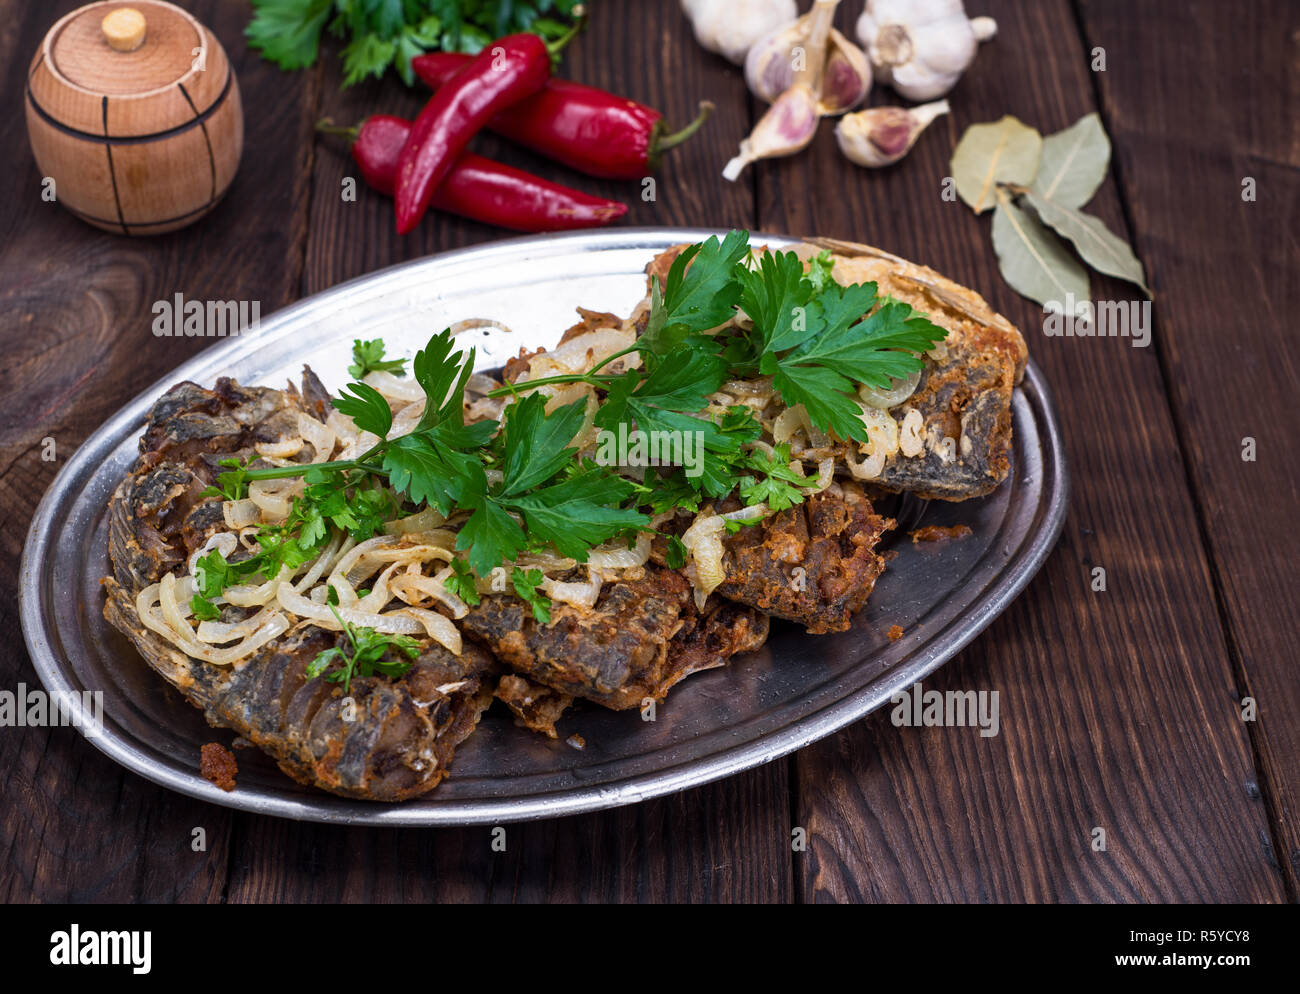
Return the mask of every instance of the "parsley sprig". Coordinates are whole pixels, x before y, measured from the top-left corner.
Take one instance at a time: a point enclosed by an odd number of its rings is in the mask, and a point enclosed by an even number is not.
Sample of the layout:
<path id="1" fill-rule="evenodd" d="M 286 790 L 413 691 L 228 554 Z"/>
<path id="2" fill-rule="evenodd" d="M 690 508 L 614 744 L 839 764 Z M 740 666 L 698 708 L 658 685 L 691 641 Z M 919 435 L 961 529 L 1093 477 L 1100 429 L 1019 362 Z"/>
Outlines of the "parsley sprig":
<path id="1" fill-rule="evenodd" d="M 342 627 L 349 648 L 336 647 L 321 651 L 306 668 L 306 675 L 311 679 L 324 674 L 327 681 L 344 684 L 344 694 L 350 693 L 350 681 L 354 676 L 364 678 L 379 674 L 395 677 L 405 676 L 420 651 L 420 644 L 414 637 L 381 633 L 371 628 L 352 624 L 344 620 L 332 606 L 331 611 Z M 340 664 L 335 670 L 325 673 L 336 660 Z"/>

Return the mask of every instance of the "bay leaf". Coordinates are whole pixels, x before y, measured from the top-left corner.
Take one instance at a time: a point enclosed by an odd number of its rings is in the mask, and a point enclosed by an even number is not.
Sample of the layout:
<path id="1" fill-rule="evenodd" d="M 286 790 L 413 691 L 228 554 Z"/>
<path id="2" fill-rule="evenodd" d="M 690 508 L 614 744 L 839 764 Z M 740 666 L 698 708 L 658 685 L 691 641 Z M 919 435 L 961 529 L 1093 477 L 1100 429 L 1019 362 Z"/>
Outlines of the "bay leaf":
<path id="1" fill-rule="evenodd" d="M 1016 291 L 1043 305 L 1047 310 L 1071 316 L 1090 313 L 1090 291 L 1088 274 L 1064 242 L 1032 215 L 1016 206 L 1005 191 L 999 190 L 992 228 L 992 240 L 1003 276 Z"/>
<path id="2" fill-rule="evenodd" d="M 972 125 L 965 132 L 955 148 L 950 165 L 958 194 L 978 214 L 995 206 L 997 183 L 1009 183 L 1025 186 L 1032 183 L 1038 171 L 1043 141 L 1039 133 L 1009 114 L 996 122 Z"/>
<path id="3" fill-rule="evenodd" d="M 1031 190 L 1024 195 L 1043 223 L 1070 240 L 1084 261 L 1098 271 L 1136 284 L 1149 299 L 1153 295 L 1145 283 L 1144 268 L 1127 243 L 1111 232 L 1099 218 L 1064 206 Z"/>
<path id="4" fill-rule="evenodd" d="M 1065 208 L 1080 208 L 1090 200 L 1104 179 L 1109 165 L 1111 146 L 1097 113 L 1093 111 L 1068 128 L 1046 137 L 1043 141 L 1039 170 L 1031 188 Z"/>

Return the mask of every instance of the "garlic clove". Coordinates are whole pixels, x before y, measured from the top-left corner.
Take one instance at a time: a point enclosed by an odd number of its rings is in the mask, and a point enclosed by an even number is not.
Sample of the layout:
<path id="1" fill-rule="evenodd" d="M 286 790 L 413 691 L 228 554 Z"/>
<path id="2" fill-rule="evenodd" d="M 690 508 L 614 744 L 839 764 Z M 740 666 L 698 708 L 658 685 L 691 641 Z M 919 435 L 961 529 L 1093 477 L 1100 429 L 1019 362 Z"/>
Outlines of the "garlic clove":
<path id="1" fill-rule="evenodd" d="M 748 88 L 756 96 L 771 104 L 794 83 L 798 70 L 806 59 L 816 11 L 816 6 L 799 19 L 768 34 L 751 47 L 745 61 L 745 75 Z M 823 115 L 835 115 L 851 109 L 865 99 L 872 82 L 871 65 L 865 53 L 840 32 L 831 27 L 824 57 L 825 67 L 819 96 Z"/>
<path id="2" fill-rule="evenodd" d="M 914 100 L 929 100 L 944 95 L 952 88 L 973 59 L 979 43 L 996 35 L 996 21 L 987 17 L 968 19 L 961 0 L 869 0 L 857 24 L 857 34 L 870 60 L 877 80 L 891 86 L 901 95 Z"/>
<path id="3" fill-rule="evenodd" d="M 841 119 L 835 130 L 837 141 L 844 155 L 857 164 L 870 168 L 878 168 L 898 162 L 915 143 L 921 133 L 935 118 L 949 112 L 950 108 L 946 100 L 939 101 L 909 109 L 894 107 L 878 107 L 851 114 Z"/>
<path id="4" fill-rule="evenodd" d="M 738 154 L 724 166 L 723 177 L 734 182 L 749 163 L 762 159 L 788 156 L 795 154 L 808 146 L 815 134 L 820 117 L 817 99 L 806 84 L 796 84 L 778 98 L 760 120 L 749 136 L 741 142 Z"/>
<path id="5" fill-rule="evenodd" d="M 723 177 L 733 182 L 748 164 L 759 159 L 792 155 L 806 147 L 814 136 L 820 119 L 819 98 L 826 62 L 827 46 L 835 11 L 841 0 L 815 0 L 809 15 L 811 19 L 803 59 L 795 68 L 795 80 L 792 86 L 779 96 L 753 129 L 750 135 L 741 142 L 738 154 L 727 163 L 723 171 Z"/>
<path id="6" fill-rule="evenodd" d="M 862 102 L 869 92 L 872 84 L 872 70 L 866 55 L 837 30 L 832 30 L 829 51 L 821 85 L 819 107 L 823 116 L 831 116 L 845 113 Z"/>

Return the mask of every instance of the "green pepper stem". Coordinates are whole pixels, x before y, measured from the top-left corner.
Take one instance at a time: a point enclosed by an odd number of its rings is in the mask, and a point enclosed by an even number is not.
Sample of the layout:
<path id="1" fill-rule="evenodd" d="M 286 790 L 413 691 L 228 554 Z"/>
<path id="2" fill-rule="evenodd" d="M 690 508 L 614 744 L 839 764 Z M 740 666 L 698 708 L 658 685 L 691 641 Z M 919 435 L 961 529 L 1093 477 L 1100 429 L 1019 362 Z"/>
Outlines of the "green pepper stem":
<path id="1" fill-rule="evenodd" d="M 655 163 L 662 154 L 685 141 L 695 134 L 709 118 L 716 106 L 710 101 L 706 100 L 700 103 L 698 116 L 681 129 L 676 132 L 666 134 L 658 133 L 652 138 L 650 153 L 651 163 Z"/>
<path id="2" fill-rule="evenodd" d="M 349 127 L 337 126 L 329 116 L 319 119 L 315 127 L 318 132 L 347 138 L 354 143 L 359 137 L 360 126 Z"/>

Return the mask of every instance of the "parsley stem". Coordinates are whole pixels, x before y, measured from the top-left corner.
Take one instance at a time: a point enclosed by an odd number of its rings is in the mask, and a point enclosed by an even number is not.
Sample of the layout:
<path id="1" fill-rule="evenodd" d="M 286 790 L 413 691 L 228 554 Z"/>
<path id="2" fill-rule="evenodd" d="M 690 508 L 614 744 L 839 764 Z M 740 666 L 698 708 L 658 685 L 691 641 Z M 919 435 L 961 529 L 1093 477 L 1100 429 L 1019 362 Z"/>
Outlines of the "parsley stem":
<path id="1" fill-rule="evenodd" d="M 243 475 L 244 481 L 287 478 L 303 475 L 313 470 L 339 471 L 356 469 L 369 473 L 382 474 L 382 467 L 357 459 L 279 467 L 247 470 Z"/>
<path id="2" fill-rule="evenodd" d="M 486 393 L 487 397 L 494 397 L 513 395 L 520 391 L 542 386 L 582 382 L 598 387 L 603 386 L 606 380 L 616 378 L 613 376 L 599 377 L 595 375 L 598 371 L 616 360 L 631 353 L 640 351 L 640 345 L 635 345 L 611 354 L 584 373 L 560 375 L 510 384 Z"/>

